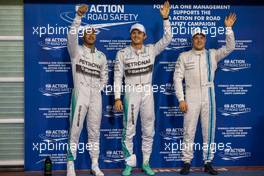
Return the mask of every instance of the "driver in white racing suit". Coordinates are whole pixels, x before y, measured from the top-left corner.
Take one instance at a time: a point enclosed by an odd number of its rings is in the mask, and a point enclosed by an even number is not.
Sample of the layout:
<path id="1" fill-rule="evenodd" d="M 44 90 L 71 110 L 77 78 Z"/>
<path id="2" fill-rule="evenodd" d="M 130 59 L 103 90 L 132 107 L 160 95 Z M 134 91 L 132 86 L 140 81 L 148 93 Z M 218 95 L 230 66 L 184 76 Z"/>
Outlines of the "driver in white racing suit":
<path id="1" fill-rule="evenodd" d="M 217 63 L 229 54 L 235 49 L 235 40 L 232 28 L 233 25 L 236 20 L 236 14 L 231 14 L 225 19 L 226 33 L 226 45 L 218 49 L 212 49 L 206 50 L 205 47 L 206 39 L 205 32 L 199 28 L 196 28 L 193 32 L 192 40 L 193 46 L 192 50 L 181 53 L 176 63 L 174 78 L 174 82 L 176 91 L 176 95 L 179 102 L 179 108 L 184 114 L 184 125 L 183 152 L 182 150 L 184 165 L 179 174 L 185 175 L 189 174 L 191 161 L 193 158 L 193 150 L 196 128 L 200 115 L 201 117 L 202 132 L 203 138 L 203 143 L 206 144 L 203 148 L 204 171 L 212 175 L 217 175 L 218 173 L 211 165 L 214 155 L 214 145 L 215 127 L 216 113 L 215 108 L 214 81 L 215 70 L 217 69 Z M 185 80 L 185 87 L 186 93 L 184 97 L 184 94 L 182 81 Z"/>
<path id="2" fill-rule="evenodd" d="M 89 6 L 83 5 L 79 7 L 69 32 L 67 44 L 69 53 L 71 58 L 74 87 L 72 94 L 71 109 L 71 118 L 69 140 L 70 147 L 68 151 L 67 161 L 67 176 L 75 176 L 74 161 L 76 158 L 76 152 L 77 152 L 80 134 L 82 130 L 85 117 L 87 122 L 86 127 L 87 127 L 88 135 L 89 152 L 92 164 L 91 169 L 92 174 L 99 176 L 104 176 L 103 172 L 99 169 L 98 162 L 100 149 L 99 145 L 100 129 L 102 114 L 102 102 L 101 91 L 107 83 L 108 79 L 107 60 L 104 54 L 95 48 L 96 32 L 94 28 L 84 28 L 83 43 L 82 47 L 78 43 L 78 33 L 80 26 L 82 17 L 88 9 Z"/>
<path id="3" fill-rule="evenodd" d="M 163 51 L 170 43 L 172 39 L 171 28 L 168 18 L 170 6 L 168 1 L 166 1 L 160 11 L 163 18 L 164 35 L 157 43 L 144 46 L 143 42 L 146 38 L 146 32 L 144 26 L 138 23 L 132 25 L 130 30 L 131 44 L 130 46 L 117 52 L 114 76 L 115 96 L 115 109 L 120 112 L 124 109 L 123 126 L 122 146 L 126 163 L 126 166 L 122 173 L 123 176 L 131 176 L 132 168 L 136 166 L 136 157 L 133 153 L 133 137 L 135 136 L 135 132 L 138 114 L 140 111 L 142 130 L 142 141 L 143 163 L 142 168 L 147 175 L 155 175 L 155 172 L 150 168 L 149 161 L 152 152 L 152 148 L 154 133 L 154 123 L 155 119 L 154 104 L 154 100 L 152 91 L 146 91 L 146 89 L 152 88 L 152 74 L 155 57 Z M 122 80 L 124 76 L 125 80 L 125 87 L 129 87 L 130 91 L 125 91 L 124 108 L 121 99 Z M 138 92 L 134 89 L 140 90 Z"/>

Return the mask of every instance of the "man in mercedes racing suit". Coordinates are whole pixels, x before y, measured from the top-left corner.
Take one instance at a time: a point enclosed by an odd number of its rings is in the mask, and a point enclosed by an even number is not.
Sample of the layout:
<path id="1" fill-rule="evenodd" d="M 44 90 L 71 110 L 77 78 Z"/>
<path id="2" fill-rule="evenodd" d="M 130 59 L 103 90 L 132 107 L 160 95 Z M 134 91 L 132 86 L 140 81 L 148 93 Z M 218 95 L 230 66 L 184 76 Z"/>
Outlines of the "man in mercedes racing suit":
<path id="1" fill-rule="evenodd" d="M 107 83 L 108 79 L 107 60 L 104 54 L 95 48 L 96 34 L 96 30 L 90 27 L 84 28 L 83 42 L 82 46 L 78 44 L 78 33 L 80 26 L 82 17 L 88 9 L 88 6 L 83 5 L 78 8 L 76 16 L 71 26 L 68 36 L 68 41 L 67 46 L 71 59 L 74 85 L 74 89 L 72 93 L 71 110 L 71 124 L 69 139 L 70 147 L 68 151 L 67 161 L 67 176 L 75 176 L 74 161 L 76 159 L 76 155 L 80 134 L 82 130 L 85 118 L 86 118 L 87 124 L 89 152 L 92 164 L 91 169 L 92 174 L 99 176 L 104 176 L 103 172 L 99 169 L 98 162 L 100 149 L 99 147 L 100 129 L 102 113 L 102 102 L 101 91 Z"/>
<path id="2" fill-rule="evenodd" d="M 133 153 L 133 139 L 135 132 L 138 114 L 140 111 L 142 130 L 142 141 L 143 163 L 142 168 L 147 175 L 155 175 L 155 172 L 150 168 L 149 163 L 150 156 L 152 152 L 152 148 L 154 133 L 154 124 L 155 118 L 153 92 L 151 91 L 143 91 L 152 86 L 152 75 L 155 58 L 161 52 L 168 46 L 172 39 L 171 28 L 168 18 L 170 6 L 168 1 L 166 1 L 160 11 L 163 21 L 164 35 L 157 43 L 144 46 L 143 42 L 146 38 L 146 32 L 144 26 L 138 23 L 132 25 L 130 30 L 131 44 L 130 46 L 117 52 L 114 76 L 115 96 L 115 109 L 119 112 L 124 109 L 122 147 L 124 153 L 124 157 L 126 162 L 126 166 L 121 175 L 127 176 L 131 174 L 132 168 L 136 166 L 136 157 Z M 122 80 L 124 76 L 125 85 L 132 89 L 125 91 L 124 108 L 121 99 Z M 136 89 L 140 91 L 135 91 Z"/>
<path id="3" fill-rule="evenodd" d="M 184 114 L 184 125 L 183 152 L 182 150 L 184 165 L 180 173 L 181 174 L 185 175 L 189 174 L 191 160 L 193 159 L 193 146 L 197 123 L 200 115 L 201 116 L 201 120 L 203 139 L 203 149 L 204 171 L 212 175 L 218 175 L 217 171 L 212 168 L 211 161 L 213 160 L 215 147 L 211 144 L 214 144 L 215 126 L 216 114 L 215 107 L 214 80 L 215 71 L 217 68 L 217 63 L 229 54 L 235 49 L 235 41 L 234 34 L 232 30 L 232 27 L 236 20 L 236 14 L 231 14 L 225 18 L 226 34 L 226 45 L 221 47 L 220 49 L 214 49 L 206 50 L 205 45 L 206 41 L 205 32 L 198 29 L 193 32 L 192 42 L 193 46 L 192 50 L 181 53 L 176 63 L 174 78 L 174 82 L 176 90 L 176 95 L 179 102 L 179 108 Z M 184 97 L 183 85 L 182 82 L 185 78 L 185 88 L 186 92 Z"/>

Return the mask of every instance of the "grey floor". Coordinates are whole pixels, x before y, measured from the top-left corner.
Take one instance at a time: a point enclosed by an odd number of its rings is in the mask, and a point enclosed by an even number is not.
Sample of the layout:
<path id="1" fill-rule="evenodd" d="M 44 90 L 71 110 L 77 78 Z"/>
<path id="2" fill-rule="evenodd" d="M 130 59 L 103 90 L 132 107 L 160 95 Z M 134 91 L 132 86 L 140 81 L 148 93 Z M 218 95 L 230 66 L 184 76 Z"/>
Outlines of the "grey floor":
<path id="1" fill-rule="evenodd" d="M 219 172 L 218 176 L 264 176 L 264 171 L 225 171 L 223 172 Z M 156 176 L 182 176 L 179 173 L 175 172 L 176 173 L 170 172 L 165 172 L 161 173 L 156 173 Z M 191 176 L 208 176 L 209 174 L 204 173 L 200 172 L 197 172 L 193 173 L 192 172 L 188 175 Z M 134 173 L 136 174 L 132 174 L 131 176 L 147 176 L 143 173 Z M 105 176 L 119 176 L 122 174 L 105 174 Z M 92 176 L 89 174 L 80 174 L 77 176 Z M 55 175 L 58 176 L 65 176 L 63 175 Z"/>

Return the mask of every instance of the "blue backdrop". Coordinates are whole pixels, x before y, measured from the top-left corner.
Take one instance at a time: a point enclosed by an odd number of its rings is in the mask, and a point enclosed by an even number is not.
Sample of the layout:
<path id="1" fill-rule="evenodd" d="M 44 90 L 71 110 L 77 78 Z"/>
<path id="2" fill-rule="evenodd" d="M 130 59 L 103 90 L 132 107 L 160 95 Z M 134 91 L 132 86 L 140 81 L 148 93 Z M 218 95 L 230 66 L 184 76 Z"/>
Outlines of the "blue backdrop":
<path id="1" fill-rule="evenodd" d="M 215 77 L 217 110 L 216 143 L 230 144 L 232 149 L 224 147 L 216 153 L 214 163 L 218 166 L 257 166 L 264 165 L 264 155 L 262 147 L 264 143 L 262 135 L 264 127 L 264 108 L 262 108 L 264 73 L 263 67 L 264 63 L 263 32 L 264 23 L 263 18 L 264 6 L 208 6 L 186 5 L 171 5 L 170 20 L 172 22 L 173 42 L 156 58 L 153 76 L 153 84 L 163 87 L 160 92 L 155 93 L 156 133 L 151 162 L 151 166 L 161 168 L 180 167 L 181 153 L 177 146 L 183 138 L 183 115 L 179 111 L 172 80 L 176 60 L 180 52 L 191 49 L 190 27 L 202 26 L 211 32 L 207 36 L 207 48 L 218 48 L 224 44 L 225 35 L 223 35 L 224 17 L 230 12 L 237 12 L 238 20 L 233 28 L 236 36 L 236 50 L 220 63 Z M 25 25 L 24 29 L 25 55 L 25 167 L 26 171 L 35 170 L 42 170 L 46 156 L 50 156 L 54 164 L 54 169 L 61 170 L 66 168 L 66 147 L 68 135 L 71 91 L 73 87 L 72 81 L 70 60 L 66 44 L 67 29 L 71 23 L 75 13 L 76 4 L 25 4 L 24 9 Z M 109 67 L 109 85 L 113 84 L 113 68 L 116 52 L 129 44 L 129 31 L 131 24 L 138 22 L 143 23 L 147 30 L 146 44 L 156 42 L 162 37 L 163 30 L 161 17 L 159 13 L 159 5 L 91 5 L 83 20 L 84 24 L 93 24 L 100 32 L 97 37 L 96 47 L 107 55 Z M 121 147 L 122 113 L 113 112 L 114 94 L 109 90 L 103 95 L 103 115 L 101 129 L 101 143 L 100 164 L 102 168 L 120 168 L 124 166 Z M 76 168 L 81 169 L 90 168 L 90 162 L 89 155 L 84 146 L 79 146 L 78 160 L 76 162 Z M 137 166 L 141 166 L 141 133 L 138 125 L 135 141 L 135 149 L 139 162 Z M 192 164 L 198 166 L 202 165 L 202 151 L 195 151 L 195 157 Z M 195 138 L 197 142 L 202 142 L 200 124 Z M 85 128 L 81 137 L 81 142 L 88 141 Z"/>

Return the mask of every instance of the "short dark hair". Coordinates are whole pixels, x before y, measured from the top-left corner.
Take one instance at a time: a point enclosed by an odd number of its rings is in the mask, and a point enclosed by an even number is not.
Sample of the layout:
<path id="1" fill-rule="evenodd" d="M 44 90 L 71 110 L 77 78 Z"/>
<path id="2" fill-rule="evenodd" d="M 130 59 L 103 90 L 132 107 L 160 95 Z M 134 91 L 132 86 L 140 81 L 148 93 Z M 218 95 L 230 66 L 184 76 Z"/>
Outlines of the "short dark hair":
<path id="1" fill-rule="evenodd" d="M 203 35 L 201 36 L 205 37 L 207 36 L 203 33 L 197 33 L 191 38 L 193 38 L 198 35 Z"/>

